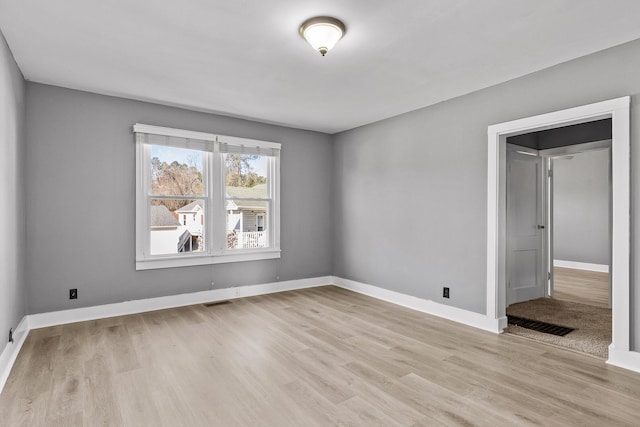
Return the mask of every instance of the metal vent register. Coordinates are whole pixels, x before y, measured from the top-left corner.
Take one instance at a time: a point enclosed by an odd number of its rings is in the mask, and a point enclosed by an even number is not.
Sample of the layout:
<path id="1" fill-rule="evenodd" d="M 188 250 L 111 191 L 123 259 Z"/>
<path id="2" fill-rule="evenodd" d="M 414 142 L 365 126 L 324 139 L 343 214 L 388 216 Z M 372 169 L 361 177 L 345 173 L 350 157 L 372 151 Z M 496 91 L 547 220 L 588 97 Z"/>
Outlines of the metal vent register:
<path id="1" fill-rule="evenodd" d="M 559 336 L 564 336 L 573 331 L 574 331 L 574 328 L 565 327 L 544 322 L 522 318 L 515 316 L 508 315 L 508 324 L 509 324 L 536 331 Z"/>
<path id="2" fill-rule="evenodd" d="M 206 307 L 210 307 L 222 305 L 229 304 L 233 303 L 232 302 L 228 300 L 224 300 L 226 301 L 219 301 L 207 303 L 202 304 Z"/>

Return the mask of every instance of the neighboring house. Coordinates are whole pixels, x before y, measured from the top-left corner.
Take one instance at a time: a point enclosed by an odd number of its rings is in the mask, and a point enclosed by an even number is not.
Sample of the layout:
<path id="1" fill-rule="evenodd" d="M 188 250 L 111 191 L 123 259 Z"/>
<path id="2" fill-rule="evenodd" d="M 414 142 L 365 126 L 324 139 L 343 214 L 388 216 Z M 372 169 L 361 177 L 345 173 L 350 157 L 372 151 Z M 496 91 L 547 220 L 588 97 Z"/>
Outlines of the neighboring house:
<path id="1" fill-rule="evenodd" d="M 201 237 L 204 221 L 204 213 L 202 200 L 196 200 L 181 208 L 176 210 L 177 219 L 180 225 L 187 227 L 192 236 Z"/>
<path id="2" fill-rule="evenodd" d="M 165 254 L 196 251 L 201 247 L 203 226 L 205 218 L 202 200 L 196 200 L 172 212 L 165 205 L 151 206 L 151 253 L 156 254 Z M 267 202 L 262 200 L 246 200 L 265 198 L 267 191 L 266 184 L 260 184 L 253 187 L 226 187 L 227 205 L 226 203 L 228 242 L 228 248 L 261 248 L 267 246 L 266 220 L 267 214 Z"/>
<path id="3" fill-rule="evenodd" d="M 267 202 L 258 200 L 239 200 L 242 199 L 257 199 L 266 197 L 266 184 L 259 184 L 253 187 L 226 187 L 228 223 L 228 230 L 235 230 L 245 232 L 261 232 L 266 230 L 266 220 Z"/>
<path id="4" fill-rule="evenodd" d="M 194 246 L 194 239 L 187 227 L 180 224 L 166 206 L 162 205 L 152 205 L 150 208 L 151 223 L 150 244 L 150 249 L 153 254 L 170 254 L 180 252 L 187 252 L 197 250 L 197 238 Z"/>
<path id="5" fill-rule="evenodd" d="M 238 187 L 226 186 L 226 192 L 227 202 L 226 206 L 227 216 L 227 227 L 228 235 L 233 236 L 228 240 L 229 248 L 258 248 L 267 246 L 267 235 L 266 231 L 267 225 L 267 202 L 262 200 L 246 200 L 249 199 L 262 199 L 266 198 L 267 192 L 267 184 L 259 184 L 252 187 Z"/>

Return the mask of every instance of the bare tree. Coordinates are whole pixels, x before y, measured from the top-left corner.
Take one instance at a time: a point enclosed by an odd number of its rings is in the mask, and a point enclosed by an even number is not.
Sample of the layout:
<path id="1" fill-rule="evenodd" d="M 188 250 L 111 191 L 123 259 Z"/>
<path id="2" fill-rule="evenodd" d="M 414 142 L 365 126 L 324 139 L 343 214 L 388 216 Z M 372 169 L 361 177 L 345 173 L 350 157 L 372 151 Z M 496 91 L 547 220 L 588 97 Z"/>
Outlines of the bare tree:
<path id="1" fill-rule="evenodd" d="M 225 165 L 227 169 L 226 178 L 226 186 L 243 187 L 252 187 L 258 184 L 266 183 L 266 178 L 257 174 L 253 169 L 252 161 L 253 162 L 261 157 L 257 155 L 237 154 L 226 154 Z"/>
<path id="2" fill-rule="evenodd" d="M 182 164 L 176 161 L 169 164 L 165 162 L 161 162 L 157 157 L 152 159 L 151 163 L 152 167 L 151 178 L 152 193 L 156 195 L 175 196 L 189 196 L 202 195 L 203 187 L 203 177 L 201 172 L 201 168 L 198 164 L 199 160 L 195 157 L 188 160 L 190 164 Z M 176 200 L 158 199 L 155 203 L 164 205 L 172 212 L 190 203 L 190 200 Z"/>

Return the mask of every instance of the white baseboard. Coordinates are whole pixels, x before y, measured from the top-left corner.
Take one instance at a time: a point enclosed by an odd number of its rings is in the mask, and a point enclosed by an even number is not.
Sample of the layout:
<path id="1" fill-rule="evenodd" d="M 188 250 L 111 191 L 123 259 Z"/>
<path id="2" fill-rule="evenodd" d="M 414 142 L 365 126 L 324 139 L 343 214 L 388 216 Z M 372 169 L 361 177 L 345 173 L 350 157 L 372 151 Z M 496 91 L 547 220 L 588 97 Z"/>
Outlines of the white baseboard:
<path id="1" fill-rule="evenodd" d="M 337 277 L 333 277 L 333 282 L 336 286 L 409 308 L 422 312 L 440 317 L 470 326 L 495 333 L 501 333 L 507 325 L 507 318 L 495 319 L 485 315 L 428 300 L 415 297 L 375 286 Z"/>
<path id="2" fill-rule="evenodd" d="M 554 267 L 558 267 L 575 269 L 591 271 L 598 272 L 609 272 L 609 265 L 605 265 L 589 263 L 577 262 L 574 261 L 556 260 L 554 258 L 553 263 Z"/>
<path id="3" fill-rule="evenodd" d="M 14 333 L 14 343 L 7 344 L 0 355 L 0 393 L 4 386 L 20 350 L 30 330 L 50 326 L 111 317 L 223 300 L 268 294 L 278 292 L 308 288 L 333 284 L 346 289 L 429 314 L 495 333 L 500 333 L 507 325 L 506 318 L 495 319 L 485 315 L 396 292 L 370 285 L 338 277 L 326 276 L 320 277 L 222 289 L 217 289 L 192 293 L 130 301 L 119 303 L 30 315 L 24 317 Z M 608 364 L 635 371 L 640 373 L 640 353 L 632 351 L 621 351 L 610 347 Z"/>
<path id="4" fill-rule="evenodd" d="M 11 370 L 30 329 L 28 325 L 28 317 L 24 316 L 13 334 L 13 343 L 7 343 L 4 349 L 0 354 L 0 393 L 1 393 L 8 378 Z"/>
<path id="5" fill-rule="evenodd" d="M 30 330 L 51 326 L 132 314 L 196 304 L 261 295 L 285 291 L 302 289 L 333 284 L 331 276 L 320 277 L 263 284 L 211 290 L 192 293 L 152 298 L 66 310 L 28 315 L 23 318 L 14 335 L 14 343 L 7 345 L 0 355 L 0 393 L 7 379 L 21 347 Z"/>
<path id="6" fill-rule="evenodd" d="M 419 311 L 477 328 L 500 334 L 507 325 L 507 318 L 492 319 L 488 316 L 438 303 L 370 285 L 338 277 L 333 277 L 333 282 L 336 286 Z M 606 363 L 615 366 L 634 371 L 640 372 L 640 352 L 618 350 L 609 346 L 609 358 Z"/>
<path id="7" fill-rule="evenodd" d="M 622 351 L 615 349 L 612 344 L 609 348 L 609 357 L 606 363 L 615 366 L 630 370 L 637 372 L 640 372 L 640 352 L 632 351 Z"/>
<path id="8" fill-rule="evenodd" d="M 105 318 L 151 311 L 223 300 L 268 294 L 278 292 L 301 289 L 331 284 L 331 276 L 278 282 L 271 283 L 210 290 L 191 293 L 128 301 L 117 303 L 51 312 L 36 314 L 28 316 L 30 329 L 35 329 L 57 325 Z"/>

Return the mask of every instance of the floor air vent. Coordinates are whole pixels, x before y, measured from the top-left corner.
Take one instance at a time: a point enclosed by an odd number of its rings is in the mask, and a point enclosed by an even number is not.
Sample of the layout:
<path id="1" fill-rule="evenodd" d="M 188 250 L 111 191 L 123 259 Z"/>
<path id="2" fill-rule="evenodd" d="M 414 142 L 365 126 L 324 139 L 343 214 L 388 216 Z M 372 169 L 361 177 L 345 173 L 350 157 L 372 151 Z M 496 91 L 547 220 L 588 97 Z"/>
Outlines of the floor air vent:
<path id="1" fill-rule="evenodd" d="M 544 333 L 551 334 L 559 336 L 564 336 L 573 331 L 575 329 L 567 327 L 551 324 L 544 322 L 533 320 L 507 315 L 509 324 L 536 331 Z"/>
<path id="2" fill-rule="evenodd" d="M 224 300 L 226 301 L 219 301 L 202 304 L 206 307 L 210 307 L 222 305 L 229 304 L 233 303 L 232 302 L 228 300 Z"/>

